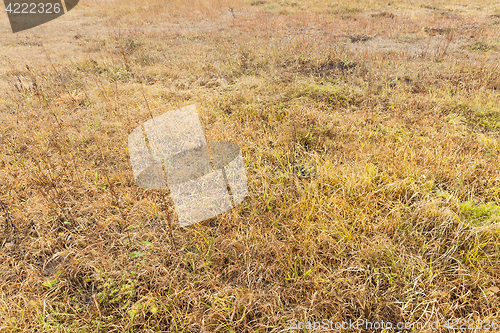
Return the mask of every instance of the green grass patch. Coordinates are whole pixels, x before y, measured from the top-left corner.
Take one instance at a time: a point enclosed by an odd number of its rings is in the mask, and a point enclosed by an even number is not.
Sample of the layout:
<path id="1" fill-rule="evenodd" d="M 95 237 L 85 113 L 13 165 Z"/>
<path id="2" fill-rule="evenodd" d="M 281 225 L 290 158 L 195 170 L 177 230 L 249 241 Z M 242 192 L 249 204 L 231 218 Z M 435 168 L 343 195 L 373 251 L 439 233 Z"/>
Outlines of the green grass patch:
<path id="1" fill-rule="evenodd" d="M 496 205 L 495 203 L 491 202 L 484 204 L 478 204 L 473 201 L 468 201 L 459 204 L 461 214 L 466 221 L 475 226 L 479 226 L 500 221 L 500 206 Z"/>

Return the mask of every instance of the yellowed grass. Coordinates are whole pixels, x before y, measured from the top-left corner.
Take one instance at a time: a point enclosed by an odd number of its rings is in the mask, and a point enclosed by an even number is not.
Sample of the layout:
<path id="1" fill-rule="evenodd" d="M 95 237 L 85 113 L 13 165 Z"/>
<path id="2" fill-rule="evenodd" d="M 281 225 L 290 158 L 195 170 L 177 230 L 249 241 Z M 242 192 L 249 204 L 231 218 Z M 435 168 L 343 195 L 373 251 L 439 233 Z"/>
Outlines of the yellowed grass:
<path id="1" fill-rule="evenodd" d="M 291 321 L 358 320 L 401 322 L 500 319 L 500 225 L 500 5 L 494 1 L 253 1 L 94 1 L 88 0 L 58 20 L 15 36 L 3 28 L 0 74 L 0 331 L 121 332 L 261 332 L 290 330 Z M 173 227 L 174 244 L 169 236 L 168 222 L 176 223 L 171 210 L 165 211 L 161 193 L 138 188 L 134 183 L 127 151 L 127 137 L 131 130 L 150 117 L 196 102 L 209 141 L 235 141 L 242 149 L 249 178 L 249 197 L 235 210 L 189 228 Z"/>

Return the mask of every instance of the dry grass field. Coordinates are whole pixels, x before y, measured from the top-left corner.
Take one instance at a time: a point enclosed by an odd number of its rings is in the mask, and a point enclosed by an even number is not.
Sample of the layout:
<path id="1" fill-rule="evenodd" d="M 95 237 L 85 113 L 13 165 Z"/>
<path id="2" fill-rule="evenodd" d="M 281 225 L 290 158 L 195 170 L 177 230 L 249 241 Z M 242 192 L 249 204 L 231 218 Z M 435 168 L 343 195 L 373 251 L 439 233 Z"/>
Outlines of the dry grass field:
<path id="1" fill-rule="evenodd" d="M 291 330 L 299 322 L 366 320 L 374 322 L 440 322 L 439 328 L 408 328 L 400 332 L 449 332 L 443 327 L 447 320 L 461 320 L 481 332 L 499 332 L 500 318 L 500 2 L 491 0 L 341 0 L 337 1 L 287 0 L 164 0 L 83 0 L 73 11 L 52 22 L 14 35 L 4 10 L 0 19 L 0 332 L 311 332 L 315 329 Z M 163 201 L 162 192 L 139 189 L 134 182 L 127 149 L 127 134 L 150 117 L 196 103 L 208 141 L 231 141 L 241 146 L 248 176 L 249 196 L 235 210 L 187 228 L 177 227 L 171 203 Z M 364 327 L 339 332 L 385 332 Z"/>

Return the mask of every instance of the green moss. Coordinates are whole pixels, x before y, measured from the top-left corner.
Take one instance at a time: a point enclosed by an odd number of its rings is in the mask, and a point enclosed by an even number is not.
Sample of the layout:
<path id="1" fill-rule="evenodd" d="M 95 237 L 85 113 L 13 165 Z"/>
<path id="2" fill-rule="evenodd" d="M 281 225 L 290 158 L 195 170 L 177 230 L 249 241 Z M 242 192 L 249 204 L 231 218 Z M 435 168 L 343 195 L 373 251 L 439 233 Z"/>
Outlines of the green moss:
<path id="1" fill-rule="evenodd" d="M 492 202 L 485 204 L 481 204 L 477 205 L 474 201 L 468 201 L 459 204 L 460 208 L 460 212 L 464 219 L 474 226 L 478 226 L 493 222 L 500 221 L 500 206 L 499 206 Z"/>

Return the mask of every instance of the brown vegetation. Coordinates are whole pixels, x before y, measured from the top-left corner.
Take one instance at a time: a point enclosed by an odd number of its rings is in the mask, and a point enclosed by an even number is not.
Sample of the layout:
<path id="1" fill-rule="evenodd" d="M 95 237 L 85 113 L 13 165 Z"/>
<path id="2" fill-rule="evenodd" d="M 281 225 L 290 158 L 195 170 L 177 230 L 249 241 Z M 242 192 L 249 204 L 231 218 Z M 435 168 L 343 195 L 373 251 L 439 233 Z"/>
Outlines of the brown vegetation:
<path id="1" fill-rule="evenodd" d="M 87 0 L 58 20 L 14 35 L 3 25 L 0 65 L 0 332 L 33 331 L 56 332 L 260 332 L 289 330 L 291 320 L 340 322 L 362 318 L 373 321 L 418 322 L 455 319 L 500 320 L 500 54 L 500 5 L 495 1 L 349 1 L 137 1 Z M 249 178 L 249 196 L 237 209 L 189 228 L 173 227 L 173 244 L 167 226 L 176 219 L 170 210 L 165 212 L 161 192 L 139 189 L 134 182 L 127 152 L 127 135 L 152 114 L 157 115 L 196 102 L 209 141 L 231 141 L 241 146 Z"/>

